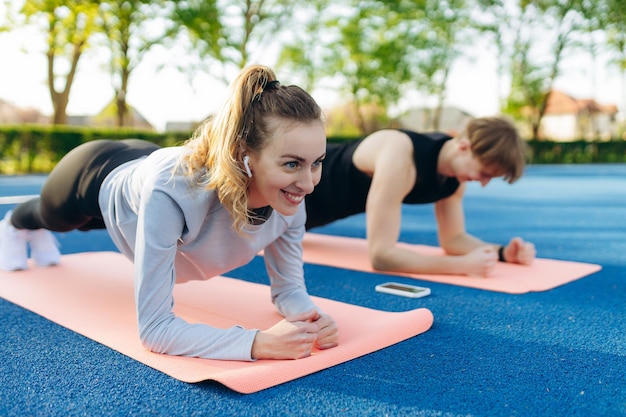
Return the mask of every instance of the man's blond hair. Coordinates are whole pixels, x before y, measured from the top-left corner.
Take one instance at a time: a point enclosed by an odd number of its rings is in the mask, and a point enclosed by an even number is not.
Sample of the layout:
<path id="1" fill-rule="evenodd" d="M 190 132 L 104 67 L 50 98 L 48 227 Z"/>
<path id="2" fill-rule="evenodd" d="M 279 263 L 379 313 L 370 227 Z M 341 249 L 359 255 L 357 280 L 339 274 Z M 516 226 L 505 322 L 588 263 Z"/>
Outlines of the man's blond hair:
<path id="1" fill-rule="evenodd" d="M 521 177 L 525 168 L 527 157 L 527 147 L 525 142 L 520 136 L 514 124 L 503 117 L 485 117 L 470 120 L 461 136 L 469 140 L 473 154 L 487 167 L 494 169 L 498 176 L 502 176 L 508 183 L 512 183 Z"/>

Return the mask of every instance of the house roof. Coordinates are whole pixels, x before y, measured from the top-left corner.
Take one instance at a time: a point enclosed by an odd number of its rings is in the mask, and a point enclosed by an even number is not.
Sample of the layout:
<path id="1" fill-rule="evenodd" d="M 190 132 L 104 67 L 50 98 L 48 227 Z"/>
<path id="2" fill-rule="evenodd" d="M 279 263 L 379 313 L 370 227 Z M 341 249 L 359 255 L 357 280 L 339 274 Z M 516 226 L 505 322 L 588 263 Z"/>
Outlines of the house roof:
<path id="1" fill-rule="evenodd" d="M 547 105 L 545 113 L 546 115 L 569 114 L 592 113 L 602 113 L 613 114 L 617 113 L 617 106 L 612 104 L 608 105 L 603 105 L 598 103 L 594 100 L 589 98 L 583 99 L 578 99 L 558 90 L 552 90 L 547 102 Z"/>

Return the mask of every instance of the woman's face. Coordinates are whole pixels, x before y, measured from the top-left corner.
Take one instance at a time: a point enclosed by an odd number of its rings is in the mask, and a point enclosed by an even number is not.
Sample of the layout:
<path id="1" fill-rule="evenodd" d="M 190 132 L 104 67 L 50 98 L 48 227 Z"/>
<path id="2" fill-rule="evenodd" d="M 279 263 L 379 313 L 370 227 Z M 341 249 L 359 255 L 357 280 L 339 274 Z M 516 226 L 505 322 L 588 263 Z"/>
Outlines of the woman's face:
<path id="1" fill-rule="evenodd" d="M 275 210 L 284 215 L 294 215 L 307 194 L 312 193 L 315 186 L 319 183 L 321 176 L 322 162 L 326 152 L 326 137 L 323 123 L 319 121 L 305 124 L 277 119 L 272 119 L 268 125 L 274 132 L 268 140 L 268 145 L 258 154 L 250 154 L 249 164 L 252 174 L 248 197 L 248 208 L 253 209 L 270 205 Z"/>

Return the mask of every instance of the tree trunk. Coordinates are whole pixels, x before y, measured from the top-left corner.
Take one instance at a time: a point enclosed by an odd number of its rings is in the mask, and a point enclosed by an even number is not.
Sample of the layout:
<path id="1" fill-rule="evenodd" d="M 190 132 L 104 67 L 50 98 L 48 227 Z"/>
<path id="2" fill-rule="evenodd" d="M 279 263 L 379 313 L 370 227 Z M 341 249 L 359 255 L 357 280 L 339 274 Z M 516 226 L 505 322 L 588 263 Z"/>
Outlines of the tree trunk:
<path id="1" fill-rule="evenodd" d="M 132 119 L 128 113 L 127 101 L 126 100 L 128 88 L 128 82 L 131 72 L 131 68 L 129 54 L 129 34 L 127 31 L 123 31 L 124 35 L 124 40 L 121 44 L 121 53 L 122 63 L 120 67 L 120 86 L 116 93 L 115 102 L 116 100 L 117 114 L 117 127 L 132 126 Z"/>
<path id="2" fill-rule="evenodd" d="M 70 69 L 65 78 L 65 86 L 61 91 L 57 91 L 55 87 L 55 78 L 54 67 L 56 55 L 53 50 L 49 50 L 47 54 L 48 68 L 48 85 L 54 112 L 52 123 L 56 125 L 67 124 L 67 115 L 66 110 L 69 100 L 69 95 L 77 69 L 77 65 L 81 54 L 82 44 L 74 44 Z"/>
<path id="3" fill-rule="evenodd" d="M 441 123 L 441 119 L 443 111 L 444 103 L 446 92 L 446 84 L 448 80 L 450 68 L 449 66 L 444 67 L 443 77 L 441 83 L 438 88 L 437 100 L 437 104 L 433 116 L 433 131 L 439 131 Z"/>

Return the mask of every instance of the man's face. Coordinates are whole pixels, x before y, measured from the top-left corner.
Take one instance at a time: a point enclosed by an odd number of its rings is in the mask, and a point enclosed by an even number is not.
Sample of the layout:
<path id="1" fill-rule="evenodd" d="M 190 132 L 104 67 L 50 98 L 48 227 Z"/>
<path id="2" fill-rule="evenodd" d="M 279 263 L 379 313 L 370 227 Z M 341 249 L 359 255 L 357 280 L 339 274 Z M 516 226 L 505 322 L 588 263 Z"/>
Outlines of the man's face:
<path id="1" fill-rule="evenodd" d="M 488 167 L 483 164 L 476 156 L 472 156 L 466 165 L 460 176 L 456 176 L 461 182 L 468 181 L 478 181 L 483 187 L 487 185 L 491 179 L 501 176 L 494 167 Z"/>
<path id="2" fill-rule="evenodd" d="M 498 177 L 502 175 L 499 171 L 497 167 L 492 166 L 488 166 L 481 161 L 473 152 L 468 141 L 460 144 L 457 155 L 453 164 L 454 175 L 459 182 L 476 181 L 480 182 L 482 186 L 486 186 L 492 178 Z"/>

